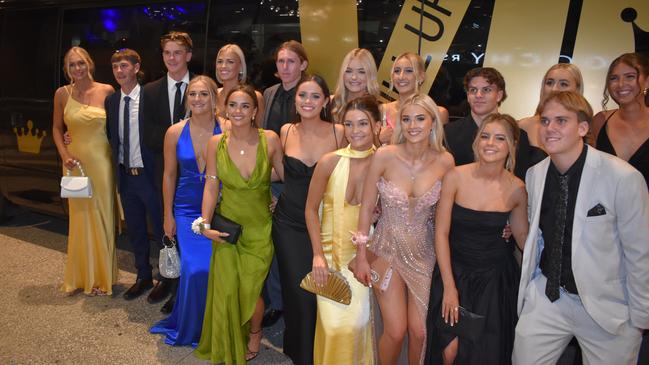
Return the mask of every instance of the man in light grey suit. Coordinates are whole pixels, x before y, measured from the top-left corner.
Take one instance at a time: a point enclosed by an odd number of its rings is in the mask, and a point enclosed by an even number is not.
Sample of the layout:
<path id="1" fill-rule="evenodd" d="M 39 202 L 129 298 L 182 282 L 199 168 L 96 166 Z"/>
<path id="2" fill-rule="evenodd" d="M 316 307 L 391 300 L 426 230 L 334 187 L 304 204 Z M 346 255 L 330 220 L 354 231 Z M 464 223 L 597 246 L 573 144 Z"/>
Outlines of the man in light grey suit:
<path id="1" fill-rule="evenodd" d="M 573 335 L 581 346 L 584 364 L 636 364 L 642 333 L 649 325 L 649 196 L 643 176 L 625 161 L 585 145 L 583 141 L 592 119 L 592 108 L 582 96 L 573 92 L 558 92 L 549 95 L 542 104 L 540 136 L 549 157 L 528 170 L 526 181 L 529 208 L 530 232 L 525 244 L 518 300 L 519 320 L 516 329 L 512 360 L 514 364 L 555 364 Z"/>

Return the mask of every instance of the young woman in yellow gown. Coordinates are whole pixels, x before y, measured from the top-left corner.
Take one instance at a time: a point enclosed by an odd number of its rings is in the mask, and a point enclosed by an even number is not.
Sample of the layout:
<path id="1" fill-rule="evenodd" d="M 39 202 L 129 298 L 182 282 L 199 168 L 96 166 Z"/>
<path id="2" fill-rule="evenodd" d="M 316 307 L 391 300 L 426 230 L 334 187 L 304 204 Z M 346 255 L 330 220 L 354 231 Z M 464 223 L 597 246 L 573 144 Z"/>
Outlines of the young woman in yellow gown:
<path id="1" fill-rule="evenodd" d="M 82 288 L 87 295 L 112 295 L 112 284 L 117 280 L 117 269 L 115 252 L 114 209 L 115 187 L 110 147 L 106 134 L 106 112 L 104 106 L 104 99 L 115 91 L 112 86 L 96 82 L 92 78 L 94 63 L 85 49 L 73 46 L 64 56 L 64 69 L 66 77 L 71 83 L 57 89 L 54 97 L 53 126 L 53 138 L 64 166 L 63 175 L 68 169 L 78 176 L 77 164 L 81 165 L 86 175 L 90 177 L 93 195 L 90 199 L 80 198 L 68 199 L 69 209 L 69 227 L 67 256 L 62 291 L 70 293 Z M 71 141 L 66 145 L 63 138 L 66 128 Z"/>
<path id="2" fill-rule="evenodd" d="M 347 280 L 352 290 L 352 299 L 349 305 L 342 304 L 321 296 L 317 296 L 317 318 L 314 345 L 314 364 L 374 364 L 373 341 L 370 307 L 370 289 L 356 280 L 348 267 L 349 262 L 355 257 L 356 248 L 350 239 L 350 232 L 356 229 L 359 214 L 363 183 L 375 148 L 374 143 L 378 143 L 378 134 L 380 130 L 380 110 L 375 98 L 370 95 L 351 100 L 343 109 L 341 115 L 346 139 L 350 142 L 348 146 L 323 156 L 318 163 L 311 181 L 305 209 L 305 217 L 313 251 L 313 275 L 318 285 L 326 285 L 329 270 L 339 271 Z M 323 203 L 321 220 L 318 214 L 319 206 Z"/>

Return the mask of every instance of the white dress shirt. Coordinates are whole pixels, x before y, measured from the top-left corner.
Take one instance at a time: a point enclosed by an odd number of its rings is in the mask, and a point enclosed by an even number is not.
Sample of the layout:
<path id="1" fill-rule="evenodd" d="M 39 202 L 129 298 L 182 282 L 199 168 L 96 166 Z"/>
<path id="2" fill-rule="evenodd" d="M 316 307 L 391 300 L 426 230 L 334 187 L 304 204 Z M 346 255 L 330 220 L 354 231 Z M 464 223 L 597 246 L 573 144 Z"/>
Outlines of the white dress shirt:
<path id="1" fill-rule="evenodd" d="M 174 114 L 174 106 L 176 91 L 176 83 L 182 80 L 183 84 L 181 87 L 181 92 L 183 96 L 184 96 L 187 87 L 190 80 L 189 77 L 189 72 L 188 70 L 181 80 L 175 80 L 170 77 L 168 73 L 167 74 L 168 91 L 168 95 L 170 114 L 170 118 L 171 124 L 173 124 Z M 187 110 L 183 118 L 184 119 L 187 115 Z M 184 97 L 181 99 L 181 103 L 184 99 Z"/>
<path id="2" fill-rule="evenodd" d="M 118 153 L 119 154 L 118 159 L 120 163 L 124 164 L 124 152 L 123 148 L 124 128 L 124 111 L 125 105 L 124 96 L 130 96 L 129 107 L 129 143 L 130 149 L 129 153 L 130 163 L 130 167 L 136 168 L 140 168 L 144 167 L 140 148 L 139 123 L 139 108 L 140 86 L 138 83 L 128 95 L 121 91 L 120 90 L 119 119 L 118 129 L 119 131 L 120 147 Z"/>

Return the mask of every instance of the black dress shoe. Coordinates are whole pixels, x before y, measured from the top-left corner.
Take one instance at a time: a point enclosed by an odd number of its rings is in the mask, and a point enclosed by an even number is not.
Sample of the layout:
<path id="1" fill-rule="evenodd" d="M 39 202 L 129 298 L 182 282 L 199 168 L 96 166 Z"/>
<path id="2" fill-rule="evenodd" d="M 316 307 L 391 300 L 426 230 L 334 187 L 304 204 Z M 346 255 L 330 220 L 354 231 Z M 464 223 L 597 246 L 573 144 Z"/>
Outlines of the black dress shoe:
<path id="1" fill-rule="evenodd" d="M 266 313 L 263 318 L 262 323 L 262 327 L 270 327 L 274 325 L 281 317 L 283 314 L 283 310 L 271 309 L 266 312 Z"/>
<path id="2" fill-rule="evenodd" d="M 152 304 L 160 302 L 166 298 L 169 294 L 172 285 L 170 280 L 160 280 L 156 285 L 147 298 L 147 301 Z"/>
<path id="3" fill-rule="evenodd" d="M 165 302 L 165 303 L 161 308 L 161 312 L 165 314 L 170 314 L 173 310 L 175 303 L 176 297 L 177 296 L 173 295 L 169 298 L 169 300 Z"/>
<path id="4" fill-rule="evenodd" d="M 153 287 L 153 283 L 151 279 L 138 279 L 123 295 L 124 299 L 129 300 L 135 299 L 141 295 L 145 292 Z"/>

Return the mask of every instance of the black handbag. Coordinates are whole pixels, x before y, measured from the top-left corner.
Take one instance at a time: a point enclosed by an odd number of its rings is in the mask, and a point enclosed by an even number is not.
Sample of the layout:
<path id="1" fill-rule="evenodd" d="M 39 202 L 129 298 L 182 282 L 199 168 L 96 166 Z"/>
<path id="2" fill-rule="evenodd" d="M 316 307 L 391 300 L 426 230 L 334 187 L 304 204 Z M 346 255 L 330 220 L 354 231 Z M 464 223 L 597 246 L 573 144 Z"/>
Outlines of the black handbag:
<path id="1" fill-rule="evenodd" d="M 215 212 L 213 215 L 210 225 L 210 228 L 224 233 L 228 233 L 230 235 L 226 237 L 220 237 L 225 241 L 232 244 L 236 244 L 242 232 L 242 226 L 239 224 L 225 217 L 220 214 Z"/>
<path id="2" fill-rule="evenodd" d="M 482 336 L 484 329 L 486 320 L 485 316 L 479 315 L 469 311 L 461 306 L 459 308 L 458 306 L 459 316 L 458 322 L 451 326 L 450 323 L 445 323 L 443 317 L 441 316 L 441 312 L 438 314 L 437 327 L 442 330 L 452 333 L 462 338 L 468 339 L 475 342 L 477 340 Z"/>

